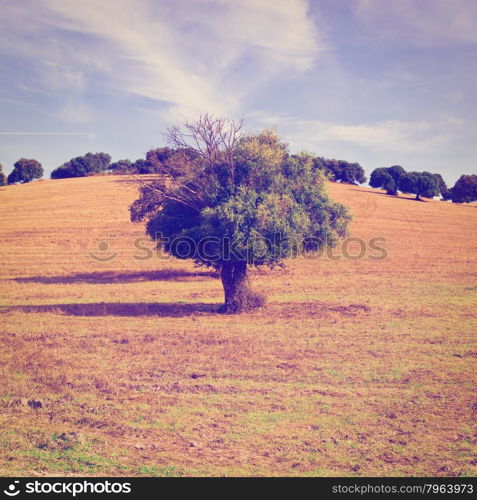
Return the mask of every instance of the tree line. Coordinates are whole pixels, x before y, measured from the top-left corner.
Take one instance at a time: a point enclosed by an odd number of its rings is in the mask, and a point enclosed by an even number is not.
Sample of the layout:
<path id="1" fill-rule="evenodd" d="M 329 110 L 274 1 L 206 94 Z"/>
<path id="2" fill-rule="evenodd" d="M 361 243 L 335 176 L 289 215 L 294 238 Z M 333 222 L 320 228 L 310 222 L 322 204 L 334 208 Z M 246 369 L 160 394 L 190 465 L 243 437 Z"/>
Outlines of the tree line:
<path id="1" fill-rule="evenodd" d="M 371 173 L 369 185 L 374 188 L 381 188 L 385 190 L 388 195 L 398 196 L 399 191 L 408 194 L 415 194 L 417 200 L 421 200 L 421 197 L 428 198 L 432 198 L 440 195 L 444 201 L 451 200 L 456 203 L 460 203 L 477 201 L 477 175 L 462 175 L 453 187 L 449 189 L 441 175 L 436 173 L 425 172 L 406 172 L 404 168 L 398 165 L 385 168 L 377 168 Z"/>
<path id="2" fill-rule="evenodd" d="M 81 177 L 108 173 L 117 174 L 155 174 L 161 171 L 166 163 L 171 168 L 180 169 L 181 157 L 195 154 L 192 147 L 162 147 L 148 151 L 145 158 L 134 160 L 124 159 L 114 162 L 109 154 L 103 152 L 86 154 L 72 158 L 51 172 L 51 179 L 59 179 Z M 399 191 L 408 194 L 415 194 L 417 199 L 441 196 L 443 200 L 450 200 L 456 203 L 461 203 L 477 201 L 477 175 L 462 175 L 453 187 L 449 189 L 440 174 L 425 172 L 406 172 L 404 168 L 398 165 L 389 167 L 377 168 L 371 174 L 369 184 L 372 188 L 383 188 L 388 195 L 397 196 Z M 367 180 L 363 167 L 358 163 L 312 156 L 313 169 L 321 171 L 329 181 L 353 184 L 364 184 Z M 3 172 L 0 164 L 0 186 L 18 183 L 27 183 L 44 176 L 43 166 L 36 159 L 20 158 L 14 165 L 12 172 L 7 177 Z"/>

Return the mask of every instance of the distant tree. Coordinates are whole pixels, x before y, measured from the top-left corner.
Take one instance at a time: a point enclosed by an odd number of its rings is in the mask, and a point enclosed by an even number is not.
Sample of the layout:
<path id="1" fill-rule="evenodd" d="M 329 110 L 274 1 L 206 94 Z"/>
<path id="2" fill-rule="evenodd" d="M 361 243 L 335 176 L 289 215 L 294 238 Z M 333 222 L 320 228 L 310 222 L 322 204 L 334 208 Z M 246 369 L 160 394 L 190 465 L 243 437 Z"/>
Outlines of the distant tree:
<path id="1" fill-rule="evenodd" d="M 321 157 L 315 157 L 313 160 L 313 164 L 314 168 L 320 170 L 332 181 L 353 184 L 363 183 L 366 182 L 366 178 L 364 170 L 358 163 L 352 163 L 342 160 L 328 159 Z"/>
<path id="2" fill-rule="evenodd" d="M 169 147 L 163 147 L 148 151 L 146 155 L 146 162 L 142 169 L 142 173 L 147 174 L 151 174 L 161 172 L 167 162 L 174 154 L 174 150 Z"/>
<path id="3" fill-rule="evenodd" d="M 443 199 L 447 201 L 451 199 L 451 193 L 443 178 L 441 174 L 435 173 L 437 174 L 433 174 L 435 178 L 438 189 Z"/>
<path id="4" fill-rule="evenodd" d="M 141 174 L 145 174 L 149 173 L 149 167 L 147 161 L 144 159 L 138 159 L 133 163 L 132 168 L 132 170 L 136 173 Z"/>
<path id="5" fill-rule="evenodd" d="M 110 169 L 113 173 L 128 174 L 151 174 L 155 172 L 155 167 L 150 164 L 146 159 L 138 159 L 132 163 L 130 160 L 120 160 L 117 162 L 111 164 Z"/>
<path id="6" fill-rule="evenodd" d="M 332 179 L 331 176 L 331 172 L 327 168 L 326 163 L 326 159 L 321 157 L 314 157 L 312 161 L 314 169 L 320 171 L 330 180 L 334 180 L 334 176 Z"/>
<path id="7" fill-rule="evenodd" d="M 370 178 L 369 185 L 374 188 L 381 188 L 386 190 L 387 194 L 392 195 L 397 194 L 397 190 L 394 179 L 389 172 L 387 168 L 376 168 L 371 174 Z"/>
<path id="8" fill-rule="evenodd" d="M 374 170 L 371 174 L 369 183 L 371 187 L 376 188 L 380 188 L 385 189 L 388 195 L 397 195 L 400 178 L 406 173 L 403 167 L 396 165 L 395 166 L 384 168 L 378 168 Z"/>
<path id="9" fill-rule="evenodd" d="M 423 197 L 430 198 L 439 195 L 439 188 L 438 188 L 435 176 L 431 173 L 427 172 L 409 172 L 400 177 L 399 190 L 405 193 L 416 194 L 416 199 L 419 200 Z"/>
<path id="10" fill-rule="evenodd" d="M 116 162 L 110 164 L 109 169 L 112 173 L 116 174 L 120 174 L 131 173 L 133 169 L 133 165 L 129 159 L 122 159 L 124 160 L 119 160 Z"/>
<path id="11" fill-rule="evenodd" d="M 168 147 L 164 147 L 151 150 L 146 154 L 146 162 L 138 166 L 139 173 L 146 174 L 150 174 L 159 173 L 163 174 L 166 172 L 171 175 L 175 175 L 178 167 L 180 173 L 184 161 L 192 161 L 197 155 L 193 148 L 187 146 L 174 148 Z"/>
<path id="12" fill-rule="evenodd" d="M 6 177 L 4 173 L 3 172 L 3 167 L 0 163 L 0 186 L 5 186 L 7 183 Z"/>
<path id="13" fill-rule="evenodd" d="M 60 179 L 65 178 L 78 177 L 71 167 L 67 164 L 63 164 L 52 171 L 50 175 L 51 179 Z"/>
<path id="14" fill-rule="evenodd" d="M 324 172 L 331 181 L 338 182 L 340 177 L 341 171 L 341 165 L 340 167 L 341 162 L 339 160 L 331 159 L 321 158 L 321 162 L 324 167 Z"/>
<path id="15" fill-rule="evenodd" d="M 9 174 L 8 179 L 8 184 L 21 183 L 27 183 L 32 181 L 32 180 L 41 178 L 43 175 L 43 169 L 41 165 L 37 160 L 33 159 L 29 159 L 21 158 L 14 165 L 13 171 Z"/>
<path id="16" fill-rule="evenodd" d="M 393 179 L 395 187 L 394 190 L 393 195 L 397 195 L 398 193 L 398 188 L 401 177 L 406 173 L 405 169 L 402 166 L 398 165 L 394 165 L 392 166 L 387 168 L 388 173 L 390 174 Z"/>
<path id="17" fill-rule="evenodd" d="M 467 203 L 477 201 L 477 175 L 471 174 L 473 175 L 462 175 L 458 180 L 454 186 L 450 191 L 451 200 L 455 203 Z"/>
<path id="18" fill-rule="evenodd" d="M 289 155 L 287 147 L 273 131 L 266 130 L 259 134 L 239 136 L 240 124 L 204 115 L 198 121 L 185 124 L 185 129 L 176 127 L 169 130 L 169 141 L 180 154 L 175 156 L 174 172 L 166 160 L 158 165 L 158 177 L 142 184 L 139 198 L 131 205 L 131 220 L 136 221 L 147 220 L 146 233 L 173 256 L 184 259 L 192 259 L 198 264 L 220 269 L 225 298 L 222 312 L 235 313 L 255 307 L 262 302 L 249 289 L 247 278 L 248 266 L 276 266 L 286 257 L 335 245 L 340 237 L 344 237 L 350 217 L 343 205 L 332 202 L 326 194 L 323 173 L 313 168 L 313 159 L 308 155 Z"/>
<path id="19" fill-rule="evenodd" d="M 364 169 L 357 163 L 342 162 L 340 175 L 336 178 L 342 182 L 355 185 L 365 183 L 367 179 L 365 175 Z"/>
<path id="20" fill-rule="evenodd" d="M 97 174 L 108 170 L 111 160 L 111 155 L 102 152 L 94 154 L 90 152 L 85 155 L 73 158 L 69 161 L 52 171 L 51 176 L 52 179 L 71 177 L 82 177 Z"/>

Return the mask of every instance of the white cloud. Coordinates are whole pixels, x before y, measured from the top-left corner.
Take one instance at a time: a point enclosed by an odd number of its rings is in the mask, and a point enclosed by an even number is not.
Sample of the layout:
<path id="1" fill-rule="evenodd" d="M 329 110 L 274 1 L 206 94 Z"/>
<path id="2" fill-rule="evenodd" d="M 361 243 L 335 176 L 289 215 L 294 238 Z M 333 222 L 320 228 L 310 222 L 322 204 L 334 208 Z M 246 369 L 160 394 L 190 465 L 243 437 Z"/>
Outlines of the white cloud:
<path id="1" fill-rule="evenodd" d="M 24 2 L 14 6 L 6 5 L 3 26 L 9 41 L 5 47 L 18 57 L 40 59 L 36 64 L 42 88 L 71 94 L 83 92 L 88 85 L 88 78 L 100 75 L 104 84 L 117 89 L 167 103 L 171 114 L 185 116 L 204 111 L 229 115 L 239 113 L 244 99 L 263 85 L 278 77 L 286 77 L 309 70 L 325 44 L 309 15 L 307 0 L 183 0 L 177 2 L 146 0 L 117 0 L 110 2 L 95 0 L 43 0 Z"/>
<path id="2" fill-rule="evenodd" d="M 408 121 L 389 120 L 371 123 L 352 124 L 334 123 L 316 120 L 306 120 L 287 116 L 256 113 L 250 116 L 252 121 L 263 126 L 272 124 L 280 129 L 285 137 L 290 140 L 293 150 L 302 149 L 317 153 L 325 146 L 338 151 L 340 150 L 340 145 L 346 144 L 355 146 L 372 151 L 407 152 L 432 151 L 438 144 L 448 143 L 461 136 L 465 132 L 466 122 L 458 118 L 448 117 L 436 122 L 420 121 L 416 122 Z"/>

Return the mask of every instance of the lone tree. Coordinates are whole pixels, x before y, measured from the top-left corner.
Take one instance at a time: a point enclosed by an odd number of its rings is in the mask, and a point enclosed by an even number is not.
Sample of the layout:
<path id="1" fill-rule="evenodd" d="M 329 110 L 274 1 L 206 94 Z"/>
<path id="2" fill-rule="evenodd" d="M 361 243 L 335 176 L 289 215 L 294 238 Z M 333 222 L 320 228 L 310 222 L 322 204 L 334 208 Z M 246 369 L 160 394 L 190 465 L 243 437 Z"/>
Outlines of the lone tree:
<path id="1" fill-rule="evenodd" d="M 454 186 L 450 191 L 451 200 L 455 203 L 467 203 L 477 201 L 477 175 L 474 174 L 470 175 L 462 175 L 458 180 Z"/>
<path id="2" fill-rule="evenodd" d="M 3 172 L 3 167 L 0 163 L 0 186 L 5 186 L 7 182 L 6 181 L 6 177 L 4 173 Z"/>
<path id="3" fill-rule="evenodd" d="M 374 170 L 371 174 L 369 183 L 371 187 L 376 188 L 380 188 L 385 189 L 388 195 L 398 195 L 398 188 L 401 177 L 406 173 L 403 167 L 397 165 L 393 165 L 395 166 L 384 168 L 378 168 Z"/>
<path id="4" fill-rule="evenodd" d="M 439 195 L 439 190 L 435 176 L 435 175 L 429 172 L 411 172 L 403 175 L 400 179 L 399 188 L 402 192 L 407 193 L 416 194 L 416 200 L 421 200 L 421 196 L 427 198 L 432 198 L 435 196 Z"/>
<path id="5" fill-rule="evenodd" d="M 30 182 L 35 179 L 41 178 L 43 175 L 43 169 L 41 165 L 37 160 L 33 159 L 29 159 L 21 158 L 14 164 L 14 168 L 12 172 L 8 175 L 8 184 L 21 183 L 26 183 Z"/>
<path id="6" fill-rule="evenodd" d="M 248 266 L 273 266 L 281 264 L 282 259 L 304 252 L 316 251 L 326 246 L 335 246 L 339 238 L 346 235 L 350 216 L 344 206 L 330 200 L 325 191 L 324 174 L 313 167 L 313 157 L 306 154 L 289 156 L 287 147 L 274 131 L 266 130 L 259 134 L 238 135 L 242 124 L 205 114 L 195 122 L 186 122 L 183 128 L 175 127 L 168 131 L 169 142 L 176 152 L 172 157 L 173 165 L 167 159 L 156 166 L 158 175 L 154 180 L 140 184 L 140 196 L 130 207 L 132 220 L 136 222 L 145 220 L 147 234 L 173 256 L 183 259 L 193 259 L 195 263 L 220 269 L 225 298 L 222 312 L 236 313 L 262 305 L 262 301 L 251 291 L 247 278 Z"/>

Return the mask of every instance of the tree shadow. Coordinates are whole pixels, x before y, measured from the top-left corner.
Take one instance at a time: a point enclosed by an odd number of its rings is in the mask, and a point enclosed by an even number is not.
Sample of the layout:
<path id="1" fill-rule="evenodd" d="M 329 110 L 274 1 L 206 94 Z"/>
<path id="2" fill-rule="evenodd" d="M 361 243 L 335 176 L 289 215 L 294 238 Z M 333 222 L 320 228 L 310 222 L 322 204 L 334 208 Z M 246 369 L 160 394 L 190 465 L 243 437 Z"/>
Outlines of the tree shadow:
<path id="1" fill-rule="evenodd" d="M 114 179 L 114 182 L 120 183 L 135 184 L 137 185 L 141 182 L 146 182 L 156 180 L 161 178 L 160 174 L 155 174 L 151 173 L 147 174 L 131 174 L 126 172 L 121 174 L 110 174 L 113 175 L 121 176 L 124 178 L 118 179 Z M 128 176 L 127 178 L 124 177 Z"/>
<path id="2" fill-rule="evenodd" d="M 119 183 L 124 183 L 133 185 L 135 184 L 139 184 L 139 181 L 135 179 L 115 179 L 114 182 Z"/>
<path id="3" fill-rule="evenodd" d="M 195 303 L 101 303 L 71 304 L 31 305 L 19 305 L 2 307 L 0 311 L 5 313 L 18 311 L 28 313 L 49 313 L 73 316 L 127 316 L 132 317 L 150 316 L 165 317 L 184 317 L 194 315 L 205 315 L 216 313 L 218 309 L 218 304 Z"/>
<path id="4" fill-rule="evenodd" d="M 38 276 L 23 278 L 12 278 L 11 281 L 15 281 L 21 283 L 62 284 L 86 283 L 97 284 L 128 283 L 135 282 L 158 281 L 183 281 L 196 278 L 202 279 L 209 278 L 218 278 L 217 272 L 209 271 L 189 271 L 177 269 L 160 269 L 162 270 L 131 272 L 123 272 L 109 271 L 86 273 L 79 273 L 70 275 L 56 276 Z"/>
<path id="5" fill-rule="evenodd" d="M 426 202 L 427 200 L 422 199 L 410 198 L 401 196 L 389 195 L 387 193 L 362 189 L 356 188 L 354 188 L 350 189 L 354 191 L 385 196 L 393 199 L 400 200 L 413 201 L 422 202 Z"/>

